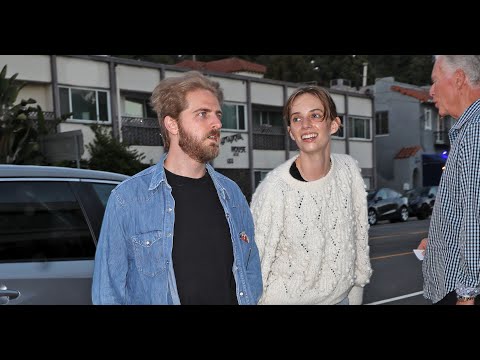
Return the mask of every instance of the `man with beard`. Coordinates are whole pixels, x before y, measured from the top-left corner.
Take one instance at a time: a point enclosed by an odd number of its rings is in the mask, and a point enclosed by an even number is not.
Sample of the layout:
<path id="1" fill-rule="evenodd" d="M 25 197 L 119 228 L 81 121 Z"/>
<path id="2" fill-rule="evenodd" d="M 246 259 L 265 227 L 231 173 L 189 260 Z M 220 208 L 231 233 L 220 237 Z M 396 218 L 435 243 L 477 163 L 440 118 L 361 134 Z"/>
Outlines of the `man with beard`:
<path id="1" fill-rule="evenodd" d="M 127 179 L 113 190 L 107 205 L 96 253 L 92 289 L 92 300 L 94 304 L 201 304 L 244 305 L 257 303 L 263 290 L 258 251 L 254 239 L 253 221 L 247 201 L 237 184 L 214 170 L 208 162 L 214 159 L 219 152 L 223 94 L 218 83 L 193 70 L 181 76 L 165 79 L 153 91 L 151 103 L 158 116 L 165 152 L 159 163 Z"/>

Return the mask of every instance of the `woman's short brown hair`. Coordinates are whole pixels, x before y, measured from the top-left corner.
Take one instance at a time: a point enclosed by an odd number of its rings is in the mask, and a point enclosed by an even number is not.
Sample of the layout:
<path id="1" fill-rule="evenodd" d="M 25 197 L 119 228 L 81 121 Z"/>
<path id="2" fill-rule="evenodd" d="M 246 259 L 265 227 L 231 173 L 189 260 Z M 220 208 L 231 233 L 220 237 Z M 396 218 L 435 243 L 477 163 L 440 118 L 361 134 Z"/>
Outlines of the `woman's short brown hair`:
<path id="1" fill-rule="evenodd" d="M 297 89 L 291 94 L 286 103 L 283 110 L 283 115 L 286 126 L 289 127 L 290 125 L 290 119 L 291 111 L 293 104 L 294 100 L 299 96 L 307 93 L 312 95 L 318 98 L 322 102 L 324 109 L 324 115 L 325 119 L 330 120 L 334 120 L 338 116 L 337 113 L 336 106 L 330 94 L 326 89 L 319 86 L 305 86 Z"/>

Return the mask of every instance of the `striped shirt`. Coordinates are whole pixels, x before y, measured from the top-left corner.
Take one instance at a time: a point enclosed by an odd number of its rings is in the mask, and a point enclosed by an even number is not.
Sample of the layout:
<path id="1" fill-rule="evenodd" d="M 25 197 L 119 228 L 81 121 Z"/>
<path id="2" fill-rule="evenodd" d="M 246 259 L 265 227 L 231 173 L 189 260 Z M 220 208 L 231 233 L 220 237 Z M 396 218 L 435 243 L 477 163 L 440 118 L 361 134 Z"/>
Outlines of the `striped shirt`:
<path id="1" fill-rule="evenodd" d="M 432 215 L 428 242 L 422 267 L 424 280 L 424 296 L 434 302 L 438 302 L 450 292 L 456 290 L 458 295 L 478 295 L 480 291 L 480 98 L 468 108 L 449 131 L 451 150 L 442 175 Z"/>

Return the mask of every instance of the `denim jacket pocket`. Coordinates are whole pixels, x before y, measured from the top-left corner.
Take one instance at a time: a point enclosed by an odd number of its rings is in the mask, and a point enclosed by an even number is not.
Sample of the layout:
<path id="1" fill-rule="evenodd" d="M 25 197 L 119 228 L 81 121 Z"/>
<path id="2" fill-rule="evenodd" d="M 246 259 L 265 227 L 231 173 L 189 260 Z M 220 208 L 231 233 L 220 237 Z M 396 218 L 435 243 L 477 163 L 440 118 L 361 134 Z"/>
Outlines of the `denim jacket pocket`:
<path id="1" fill-rule="evenodd" d="M 136 266 L 139 272 L 148 276 L 153 277 L 163 270 L 164 270 L 164 244 L 161 231 L 146 232 L 148 233 L 137 234 L 131 237 L 132 240 Z"/>

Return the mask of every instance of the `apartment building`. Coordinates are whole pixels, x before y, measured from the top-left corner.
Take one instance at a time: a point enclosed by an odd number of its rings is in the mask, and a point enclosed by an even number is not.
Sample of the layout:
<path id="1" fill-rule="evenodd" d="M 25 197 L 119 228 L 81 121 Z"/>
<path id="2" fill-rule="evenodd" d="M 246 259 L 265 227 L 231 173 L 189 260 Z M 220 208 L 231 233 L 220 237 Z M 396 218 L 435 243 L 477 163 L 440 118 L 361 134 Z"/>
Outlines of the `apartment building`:
<path id="1" fill-rule="evenodd" d="M 399 191 L 425 186 L 438 185 L 450 146 L 448 132 L 453 124 L 453 117 L 440 117 L 429 92 L 430 86 L 421 87 L 396 81 L 393 77 L 384 77 L 376 80 L 375 85 L 370 87 L 374 89 L 375 99 L 375 135 L 377 182 L 379 187 L 384 186 L 393 188 Z"/>
<path id="2" fill-rule="evenodd" d="M 149 106 L 149 98 L 154 88 L 161 79 L 180 75 L 189 68 L 99 55 L 0 55 L 0 66 L 7 64 L 8 76 L 18 73 L 18 79 L 29 83 L 22 90 L 18 99 L 34 98 L 47 113 L 57 116 L 73 111 L 72 117 L 59 125 L 57 132 L 81 130 L 85 146 L 93 140 L 93 133 L 89 126 L 97 123 L 112 129 L 112 135 L 146 155 L 144 162 L 155 164 L 163 153 L 162 141 L 156 116 Z M 287 136 L 282 117 L 282 108 L 288 97 L 300 84 L 266 79 L 257 73 L 239 68 L 233 73 L 206 70 L 200 71 L 220 83 L 224 91 L 223 122 L 220 155 L 211 163 L 215 168 L 237 182 L 249 201 L 255 188 L 268 172 L 298 152 L 294 142 Z M 374 142 L 375 126 L 373 121 L 374 107 L 373 97 L 350 88 L 333 86 L 330 90 L 344 126 L 332 139 L 332 152 L 349 154 L 359 161 L 366 187 L 370 189 L 376 187 Z M 82 157 L 88 159 L 89 155 L 86 149 Z"/>

